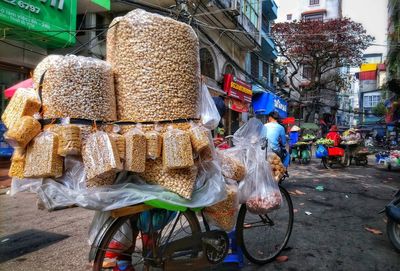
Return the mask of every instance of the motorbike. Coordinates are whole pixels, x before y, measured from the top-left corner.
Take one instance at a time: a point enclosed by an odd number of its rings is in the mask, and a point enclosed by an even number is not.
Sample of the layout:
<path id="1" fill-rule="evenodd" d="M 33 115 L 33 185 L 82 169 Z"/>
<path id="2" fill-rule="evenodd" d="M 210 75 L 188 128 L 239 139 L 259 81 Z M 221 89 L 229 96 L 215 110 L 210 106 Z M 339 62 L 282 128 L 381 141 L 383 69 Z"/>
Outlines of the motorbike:
<path id="1" fill-rule="evenodd" d="M 299 160 L 300 164 L 307 164 L 311 162 L 311 148 L 312 142 L 299 142 L 294 145 L 293 146 L 291 151 L 292 161 L 295 161 L 296 157 Z"/>
<path id="2" fill-rule="evenodd" d="M 337 147 L 333 147 L 325 145 L 323 145 L 326 150 L 326 155 L 320 157 L 323 165 L 326 169 L 329 169 L 333 167 L 334 164 L 339 165 L 343 167 L 348 167 L 350 164 L 350 159 L 349 152 L 342 148 Z"/>
<path id="3" fill-rule="evenodd" d="M 387 224 L 387 234 L 390 241 L 394 247 L 399 253 L 400 251 L 400 188 L 395 194 L 393 200 L 386 205 L 384 209 L 379 212 L 380 213 L 385 213 L 388 219 Z"/>

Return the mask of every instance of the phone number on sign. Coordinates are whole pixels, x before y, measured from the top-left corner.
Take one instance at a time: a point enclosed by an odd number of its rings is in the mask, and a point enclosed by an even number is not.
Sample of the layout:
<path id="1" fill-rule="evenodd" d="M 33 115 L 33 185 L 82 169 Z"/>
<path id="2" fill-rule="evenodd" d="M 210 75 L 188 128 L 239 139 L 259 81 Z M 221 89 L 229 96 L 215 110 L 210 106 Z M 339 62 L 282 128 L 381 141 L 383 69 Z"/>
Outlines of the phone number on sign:
<path id="1" fill-rule="evenodd" d="M 22 9 L 28 10 L 30 12 L 38 14 L 40 12 L 40 8 L 38 7 L 23 1 L 11 0 L 4 0 L 2 1 L 12 5 L 17 6 L 18 6 Z"/>

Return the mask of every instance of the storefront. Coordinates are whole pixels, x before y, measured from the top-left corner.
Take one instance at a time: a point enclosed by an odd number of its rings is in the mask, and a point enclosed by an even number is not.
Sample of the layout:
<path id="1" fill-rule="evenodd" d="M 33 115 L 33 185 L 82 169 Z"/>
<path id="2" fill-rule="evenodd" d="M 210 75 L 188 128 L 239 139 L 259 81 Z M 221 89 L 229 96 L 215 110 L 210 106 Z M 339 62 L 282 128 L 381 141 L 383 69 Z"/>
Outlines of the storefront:
<path id="1" fill-rule="evenodd" d="M 252 89 L 251 85 L 239 79 L 231 74 L 224 74 L 224 91 L 227 96 L 225 100 L 226 105 L 229 109 L 225 117 L 225 123 L 227 124 L 225 128 L 225 134 L 230 135 L 237 131 L 236 130 L 248 120 L 249 114 L 249 109 L 251 104 L 252 98 Z"/>
<path id="2" fill-rule="evenodd" d="M 3 38 L 0 43 L 0 77 L 1 103 L 1 110 L 3 111 L 7 102 L 4 95 L 3 90 L 29 77 L 37 63 L 47 55 L 47 49 L 66 47 L 75 44 L 75 37 L 77 6 L 77 0 L 61 0 L 59 1 L 1 1 L 0 10 L 0 28 L 3 29 L 2 34 Z"/>

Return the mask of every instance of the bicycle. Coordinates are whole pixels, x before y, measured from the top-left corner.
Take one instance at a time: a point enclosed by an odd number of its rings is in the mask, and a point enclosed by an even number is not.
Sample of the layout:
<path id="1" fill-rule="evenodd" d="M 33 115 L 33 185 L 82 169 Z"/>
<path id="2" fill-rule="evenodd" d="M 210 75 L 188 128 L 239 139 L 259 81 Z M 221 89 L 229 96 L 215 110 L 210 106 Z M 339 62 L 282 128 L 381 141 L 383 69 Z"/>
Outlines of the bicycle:
<path id="1" fill-rule="evenodd" d="M 227 233 L 219 230 L 211 229 L 204 217 L 201 209 L 189 209 L 181 206 L 165 205 L 165 203 L 154 200 L 145 203 L 114 210 L 97 235 L 92 245 L 89 256 L 89 261 L 93 263 L 93 271 L 110 270 L 116 265 L 116 261 L 132 263 L 134 270 L 153 270 L 157 268 L 164 270 L 200 270 L 217 264 L 223 261 L 229 250 L 229 241 Z M 255 215 L 247 211 L 245 203 L 241 205 L 236 224 L 236 238 L 239 246 L 248 260 L 253 263 L 260 265 L 273 261 L 285 247 L 290 237 L 293 225 L 293 205 L 289 193 L 280 184 L 288 175 L 286 174 L 280 181 L 279 186 L 283 200 L 281 208 L 263 215 Z M 143 225 L 141 220 L 144 213 L 145 214 L 148 227 Z M 161 226 L 154 222 L 154 218 L 162 220 Z M 267 237 L 273 238 L 271 242 L 266 241 Z M 266 227 L 263 232 L 262 227 Z"/>

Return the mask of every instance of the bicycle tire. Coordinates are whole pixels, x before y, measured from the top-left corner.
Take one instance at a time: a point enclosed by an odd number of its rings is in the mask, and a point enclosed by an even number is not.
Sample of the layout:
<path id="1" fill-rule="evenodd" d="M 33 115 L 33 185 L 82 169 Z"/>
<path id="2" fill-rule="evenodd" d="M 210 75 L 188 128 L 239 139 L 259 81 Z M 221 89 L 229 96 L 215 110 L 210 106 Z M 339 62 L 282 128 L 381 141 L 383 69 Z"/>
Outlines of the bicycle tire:
<path id="1" fill-rule="evenodd" d="M 103 265 L 106 253 L 109 251 L 113 252 L 109 247 L 110 243 L 120 228 L 131 219 L 139 216 L 139 214 L 134 214 L 136 215 L 124 216 L 116 219 L 116 220 L 112 225 L 109 230 L 105 233 L 103 238 L 101 241 L 93 262 L 93 271 L 100 271 L 104 269 Z M 196 216 L 193 212 L 188 210 L 179 214 L 183 215 L 185 217 L 189 224 L 192 234 L 200 232 L 201 230 L 200 224 Z M 149 265 L 144 270 L 151 270 Z M 134 233 L 137 237 L 140 231 Z M 136 246 L 136 237 L 133 246 Z"/>
<path id="2" fill-rule="evenodd" d="M 258 256 L 251 253 L 249 249 L 253 244 L 246 244 L 244 237 L 245 219 L 248 212 L 245 203 L 241 206 L 237 220 L 236 231 L 238 243 L 247 259 L 251 262 L 255 264 L 262 265 L 270 262 L 274 260 L 278 256 L 288 243 L 290 236 L 292 232 L 294 215 L 293 208 L 293 204 L 290 196 L 286 189 L 285 189 L 279 185 L 280 190 L 284 201 L 288 207 L 289 219 L 285 234 L 283 240 L 280 244 L 277 250 L 274 251 L 273 254 L 269 255 L 265 258 L 258 258 Z M 265 247 L 269 245 L 263 241 L 263 246 Z M 282 210 L 278 209 L 277 211 Z"/>

